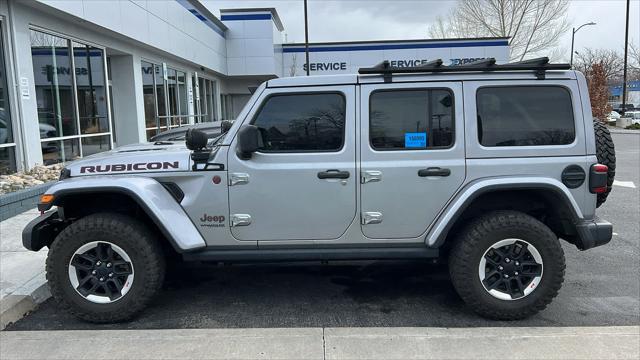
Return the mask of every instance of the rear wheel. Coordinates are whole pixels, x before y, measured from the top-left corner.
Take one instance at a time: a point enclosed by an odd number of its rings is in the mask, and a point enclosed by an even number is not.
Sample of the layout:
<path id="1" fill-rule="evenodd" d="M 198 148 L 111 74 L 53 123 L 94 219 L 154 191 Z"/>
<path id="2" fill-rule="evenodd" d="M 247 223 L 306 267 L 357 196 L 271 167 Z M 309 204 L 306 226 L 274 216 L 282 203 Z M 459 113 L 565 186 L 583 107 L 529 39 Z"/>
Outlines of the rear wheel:
<path id="1" fill-rule="evenodd" d="M 153 233 L 134 219 L 116 214 L 104 213 L 91 215 L 80 219 L 68 226 L 57 236 L 50 249 L 47 260 L 47 277 L 52 295 L 61 307 L 80 318 L 92 322 L 115 322 L 129 319 L 145 308 L 160 288 L 164 279 L 165 261 L 159 244 Z"/>
<path id="2" fill-rule="evenodd" d="M 461 297 L 474 311 L 485 317 L 502 320 L 511 320 L 520 319 L 533 315 L 546 307 L 558 293 L 564 279 L 565 263 L 563 251 L 555 234 L 545 225 L 531 216 L 515 211 L 496 211 L 475 219 L 457 236 L 449 258 L 449 270 L 454 287 Z"/>

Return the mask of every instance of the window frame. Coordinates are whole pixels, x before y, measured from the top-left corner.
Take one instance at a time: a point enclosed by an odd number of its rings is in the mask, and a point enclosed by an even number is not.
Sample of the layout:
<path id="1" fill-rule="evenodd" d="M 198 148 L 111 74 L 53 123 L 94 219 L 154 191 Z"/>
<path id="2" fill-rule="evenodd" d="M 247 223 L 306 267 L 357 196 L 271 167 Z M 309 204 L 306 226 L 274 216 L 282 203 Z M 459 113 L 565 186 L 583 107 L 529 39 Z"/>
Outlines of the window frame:
<path id="1" fill-rule="evenodd" d="M 575 145 L 578 138 L 578 131 L 576 121 L 576 113 L 574 109 L 574 98 L 571 89 L 567 86 L 559 84 L 543 84 L 537 85 L 533 84 L 527 85 L 514 85 L 502 84 L 500 85 L 484 85 L 476 88 L 474 97 L 475 103 L 475 110 L 476 118 L 475 123 L 476 135 L 475 140 L 477 145 L 482 149 L 513 149 L 530 148 L 553 147 L 569 147 Z M 540 88 L 543 87 L 548 87 L 561 88 L 569 94 L 570 106 L 573 122 L 573 137 L 572 141 L 566 144 L 555 144 L 533 145 L 496 146 L 483 145 L 480 140 L 481 133 L 477 119 L 479 115 L 478 103 L 479 105 L 478 96 L 479 92 L 484 89 L 507 88 Z"/>
<path id="2" fill-rule="evenodd" d="M 255 152 L 266 154 L 295 154 L 304 153 L 308 154 L 319 153 L 338 153 L 343 151 L 345 147 L 346 139 L 347 113 L 347 96 L 344 92 L 336 90 L 329 90 L 325 91 L 305 91 L 293 92 L 271 93 L 264 97 L 259 106 L 252 116 L 249 125 L 254 125 L 257 118 L 269 100 L 274 97 L 297 95 L 320 95 L 333 94 L 338 95 L 342 98 L 344 106 L 344 124 L 341 144 L 339 148 L 334 150 L 266 150 L 260 149 Z"/>
<path id="3" fill-rule="evenodd" d="M 439 87 L 426 87 L 404 88 L 383 88 L 374 90 L 369 93 L 368 104 L 368 144 L 370 149 L 375 152 L 412 151 L 410 152 L 419 151 L 430 151 L 447 150 L 453 148 L 456 144 L 456 114 L 455 110 L 456 102 L 454 89 L 447 87 L 437 86 Z M 442 90 L 446 91 L 450 94 L 452 99 L 451 108 L 452 112 L 451 116 L 452 128 L 452 142 L 447 146 L 428 147 L 424 149 L 414 148 L 385 148 L 383 149 L 374 147 L 371 141 L 372 128 L 371 115 L 371 110 L 372 96 L 377 93 L 382 92 L 389 92 L 428 91 L 430 90 Z"/>

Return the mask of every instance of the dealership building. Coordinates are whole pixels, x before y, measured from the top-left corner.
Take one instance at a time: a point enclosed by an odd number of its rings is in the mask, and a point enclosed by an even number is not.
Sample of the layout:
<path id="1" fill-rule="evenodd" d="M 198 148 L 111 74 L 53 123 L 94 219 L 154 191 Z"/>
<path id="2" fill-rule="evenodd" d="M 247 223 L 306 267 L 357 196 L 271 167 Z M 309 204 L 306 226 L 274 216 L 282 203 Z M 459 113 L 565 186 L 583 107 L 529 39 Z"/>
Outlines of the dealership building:
<path id="1" fill-rule="evenodd" d="M 189 124 L 235 118 L 250 96 L 250 90 L 271 77 L 306 76 L 305 45 L 283 43 L 285 27 L 274 8 L 222 9 L 218 18 L 197 0 L 19 0 L 0 0 L 0 175 L 27 169 L 39 164 L 54 164 L 109 150 L 116 146 L 147 141 L 149 137 L 170 128 Z M 415 66 L 440 57 L 451 66 L 491 56 L 504 63 L 510 58 L 507 38 L 420 40 L 314 43 L 309 45 L 309 68 L 311 75 L 324 74 L 355 73 L 359 68 L 388 60 L 395 66 Z"/>

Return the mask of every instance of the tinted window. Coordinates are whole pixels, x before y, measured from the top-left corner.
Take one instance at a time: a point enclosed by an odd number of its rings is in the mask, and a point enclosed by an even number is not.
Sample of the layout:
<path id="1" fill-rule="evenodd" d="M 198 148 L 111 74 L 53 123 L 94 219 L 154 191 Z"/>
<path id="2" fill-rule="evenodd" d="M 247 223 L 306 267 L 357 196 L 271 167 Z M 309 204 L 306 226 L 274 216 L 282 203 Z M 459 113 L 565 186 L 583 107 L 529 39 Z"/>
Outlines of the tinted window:
<path id="1" fill-rule="evenodd" d="M 316 94 L 302 94 L 280 95 L 269 97 L 252 124 L 260 129 L 263 139 L 262 151 L 335 151 L 341 149 L 344 138 L 345 114 L 345 101 L 342 95 L 335 93 L 320 93 Z"/>
<path id="2" fill-rule="evenodd" d="M 429 90 L 423 89 L 421 90 L 398 90 L 373 92 L 370 98 L 370 142 L 372 147 L 377 150 L 414 149 L 423 149 L 449 147 L 453 142 L 454 127 L 453 106 L 453 94 L 447 90 L 437 89 Z"/>
<path id="3" fill-rule="evenodd" d="M 537 86 L 535 87 L 506 87 L 484 88 L 479 89 L 477 93 L 478 130 L 480 144 L 484 146 L 520 146 L 543 145 L 560 145 L 572 143 L 575 137 L 574 122 L 571 98 L 569 92 L 561 87 Z"/>

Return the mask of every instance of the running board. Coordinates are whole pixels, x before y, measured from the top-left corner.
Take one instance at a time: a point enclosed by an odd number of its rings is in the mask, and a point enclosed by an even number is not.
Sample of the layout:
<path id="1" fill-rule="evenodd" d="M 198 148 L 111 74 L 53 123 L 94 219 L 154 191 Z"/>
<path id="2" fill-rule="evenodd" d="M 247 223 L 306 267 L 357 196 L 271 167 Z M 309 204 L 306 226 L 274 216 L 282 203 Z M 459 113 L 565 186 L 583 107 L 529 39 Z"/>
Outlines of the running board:
<path id="1" fill-rule="evenodd" d="M 210 249 L 193 252 L 183 253 L 182 255 L 185 261 L 245 261 L 252 262 L 307 261 L 346 260 L 374 260 L 397 259 L 431 259 L 439 257 L 439 250 L 423 247 L 397 247 L 389 248 L 375 247 L 373 248 L 335 248 L 329 249 L 325 248 L 303 249 L 270 249 L 228 250 Z"/>

